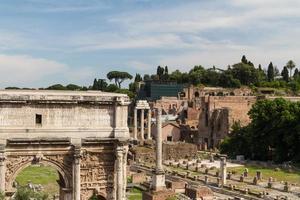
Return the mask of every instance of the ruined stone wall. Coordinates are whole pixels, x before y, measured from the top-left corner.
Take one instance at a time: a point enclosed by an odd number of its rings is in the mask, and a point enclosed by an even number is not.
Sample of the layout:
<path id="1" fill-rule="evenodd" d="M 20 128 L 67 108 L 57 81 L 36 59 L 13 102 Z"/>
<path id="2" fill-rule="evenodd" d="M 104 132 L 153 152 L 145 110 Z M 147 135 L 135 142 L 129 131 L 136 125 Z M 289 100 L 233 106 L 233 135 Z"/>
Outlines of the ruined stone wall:
<path id="1" fill-rule="evenodd" d="M 179 159 L 184 159 L 195 158 L 197 155 L 197 147 L 195 144 L 183 143 L 163 143 L 163 160 L 167 160 L 174 159 L 174 160 Z"/>
<path id="2" fill-rule="evenodd" d="M 210 96 L 208 99 L 208 109 L 211 114 L 215 109 L 224 108 L 229 108 L 232 112 L 231 116 L 234 121 L 238 121 L 240 122 L 242 126 L 244 126 L 250 123 L 250 119 L 248 115 L 249 110 L 251 109 L 253 104 L 255 103 L 257 99 L 256 96 Z"/>
<path id="3" fill-rule="evenodd" d="M 182 108 L 186 101 L 182 100 L 178 100 L 177 98 L 163 98 L 159 100 L 156 100 L 158 101 L 152 103 L 151 107 L 162 107 L 163 110 L 168 114 L 178 113 L 178 111 Z"/>
<path id="4" fill-rule="evenodd" d="M 218 146 L 222 140 L 230 133 L 232 124 L 238 121 L 242 126 L 246 126 L 250 123 L 250 119 L 248 113 L 257 99 L 255 96 L 210 96 L 206 97 L 202 97 L 202 105 L 205 105 L 199 110 L 199 115 L 198 134 L 195 139 L 196 143 L 202 145 L 206 143 L 208 147 Z"/>

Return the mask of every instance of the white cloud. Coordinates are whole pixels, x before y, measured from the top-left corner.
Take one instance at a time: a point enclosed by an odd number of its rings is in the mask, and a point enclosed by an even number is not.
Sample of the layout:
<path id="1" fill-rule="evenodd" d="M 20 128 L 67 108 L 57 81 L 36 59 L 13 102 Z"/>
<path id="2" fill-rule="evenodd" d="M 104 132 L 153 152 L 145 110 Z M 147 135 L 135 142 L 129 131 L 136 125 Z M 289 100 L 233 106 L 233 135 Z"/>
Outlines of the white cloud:
<path id="1" fill-rule="evenodd" d="M 142 72 L 146 72 L 153 69 L 153 65 L 152 65 L 149 63 L 144 62 L 142 61 L 136 60 L 132 60 L 128 62 L 128 66 L 133 69 L 138 70 L 138 72 L 136 73 Z"/>
<path id="2" fill-rule="evenodd" d="M 183 44 L 179 36 L 171 34 L 165 34 L 148 36 L 144 36 L 136 35 L 138 36 L 122 35 L 102 34 L 96 33 L 86 33 L 82 34 L 76 34 L 67 41 L 75 47 L 76 51 L 94 51 L 98 50 L 117 49 L 128 49 L 151 48 L 168 48 L 177 46 L 179 44 Z"/>
<path id="3" fill-rule="evenodd" d="M 65 65 L 55 61 L 41 58 L 34 58 L 30 56 L 26 55 L 6 55 L 0 54 L 0 74 L 1 86 L 15 85 L 19 85 L 23 87 L 29 86 L 44 79 L 50 78 L 48 77 L 62 72 L 66 72 L 69 68 Z"/>

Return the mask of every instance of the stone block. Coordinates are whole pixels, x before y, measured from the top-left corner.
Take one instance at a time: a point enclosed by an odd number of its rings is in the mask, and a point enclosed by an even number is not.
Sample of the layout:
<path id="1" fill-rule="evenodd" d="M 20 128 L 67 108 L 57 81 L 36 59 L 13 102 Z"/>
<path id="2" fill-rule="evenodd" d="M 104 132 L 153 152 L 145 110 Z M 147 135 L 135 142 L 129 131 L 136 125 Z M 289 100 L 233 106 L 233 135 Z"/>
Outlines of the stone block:
<path id="1" fill-rule="evenodd" d="M 212 200 L 214 199 L 214 195 L 212 191 L 212 190 L 207 187 L 203 186 L 198 187 L 192 186 L 188 187 L 186 187 L 185 194 L 187 196 L 191 199 L 197 199 L 208 200 Z"/>
<path id="2" fill-rule="evenodd" d="M 157 191 L 143 192 L 142 195 L 142 200 L 165 200 L 175 195 L 175 193 L 171 190 L 160 190 L 162 191 Z"/>

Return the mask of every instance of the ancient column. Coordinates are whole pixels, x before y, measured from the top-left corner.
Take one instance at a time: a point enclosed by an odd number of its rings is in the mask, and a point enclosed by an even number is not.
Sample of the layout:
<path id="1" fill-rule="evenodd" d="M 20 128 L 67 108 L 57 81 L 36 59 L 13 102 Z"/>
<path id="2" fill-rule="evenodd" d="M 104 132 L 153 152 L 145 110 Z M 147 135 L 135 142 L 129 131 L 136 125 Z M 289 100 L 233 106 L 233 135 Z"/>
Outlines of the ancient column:
<path id="1" fill-rule="evenodd" d="M 226 159 L 226 157 L 221 157 L 220 165 L 221 173 L 221 181 L 222 185 L 226 185 L 227 168 Z"/>
<path id="2" fill-rule="evenodd" d="M 0 153 L 0 192 L 5 192 L 5 169 L 6 171 L 5 162 L 5 157 L 4 153 Z"/>
<path id="3" fill-rule="evenodd" d="M 117 199 L 115 200 L 123 200 L 123 185 L 124 187 L 123 180 L 123 153 L 124 149 L 123 146 L 118 146 L 116 150 L 116 159 L 117 157 L 116 163 L 117 181 Z"/>
<path id="4" fill-rule="evenodd" d="M 156 144 L 156 169 L 159 171 L 163 171 L 162 162 L 162 123 L 161 119 L 162 111 L 160 108 L 157 111 L 157 117 L 156 121 L 157 125 L 157 129 Z"/>
<path id="5" fill-rule="evenodd" d="M 165 176 L 162 164 L 162 127 L 161 118 L 162 112 L 161 108 L 158 108 L 157 112 L 157 116 L 156 120 L 157 126 L 156 145 L 156 167 L 154 175 L 152 179 L 153 183 L 153 188 L 156 192 L 157 191 L 165 189 Z"/>
<path id="6" fill-rule="evenodd" d="M 74 157 L 73 168 L 74 186 L 74 200 L 80 200 L 81 192 L 80 194 L 81 188 L 80 172 L 81 154 L 81 146 L 77 145 L 75 147 Z"/>
<path id="7" fill-rule="evenodd" d="M 135 108 L 134 111 L 134 140 L 137 140 L 137 108 Z"/>
<path id="8" fill-rule="evenodd" d="M 141 109 L 141 117 L 140 115 L 141 119 L 141 123 L 140 121 L 141 125 L 141 131 L 140 129 L 141 137 L 142 142 L 144 139 L 144 109 Z"/>
<path id="9" fill-rule="evenodd" d="M 147 138 L 148 140 L 151 139 L 151 109 L 148 109 L 148 125 L 147 123 L 148 127 Z"/>
<path id="10" fill-rule="evenodd" d="M 123 189 L 123 199 L 126 200 L 126 196 L 127 180 L 127 160 L 128 146 L 124 146 L 123 155 L 123 184 L 124 182 Z"/>

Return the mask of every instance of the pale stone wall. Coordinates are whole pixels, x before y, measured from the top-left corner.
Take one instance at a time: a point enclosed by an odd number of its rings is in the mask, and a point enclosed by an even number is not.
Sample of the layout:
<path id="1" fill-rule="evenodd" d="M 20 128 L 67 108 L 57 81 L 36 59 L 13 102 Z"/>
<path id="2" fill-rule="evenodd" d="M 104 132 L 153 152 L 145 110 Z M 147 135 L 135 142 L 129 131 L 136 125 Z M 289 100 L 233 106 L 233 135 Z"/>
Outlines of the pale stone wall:
<path id="1" fill-rule="evenodd" d="M 181 136 L 181 132 L 179 127 L 171 123 L 167 123 L 166 125 L 163 125 L 162 130 L 162 139 L 163 141 L 167 141 L 167 139 L 169 136 L 172 137 L 172 141 L 176 142 L 179 141 L 180 141 Z M 156 125 L 154 124 L 151 130 L 152 131 L 152 135 L 155 139 L 157 134 Z"/>
<path id="2" fill-rule="evenodd" d="M 14 105 L 7 103 L 3 104 L 0 104 L 0 128 L 7 128 L 11 127 L 16 128 L 35 128 L 39 126 L 42 128 L 86 128 L 113 127 L 113 119 L 114 113 L 113 106 L 86 105 L 68 104 L 36 104 Z M 35 121 L 36 114 L 42 115 L 42 125 L 37 125 Z"/>
<path id="3" fill-rule="evenodd" d="M 129 132 L 127 122 L 128 113 L 127 106 L 129 103 L 129 99 L 126 95 L 109 93 L 97 92 L 87 91 L 89 92 L 53 91 L 43 91 L 4 90 L 0 92 L 0 138 L 4 139 L 13 137 L 18 138 L 43 137 L 59 137 L 63 136 L 72 138 L 97 137 L 129 137 Z M 36 123 L 36 116 L 41 115 L 41 123 Z"/>

